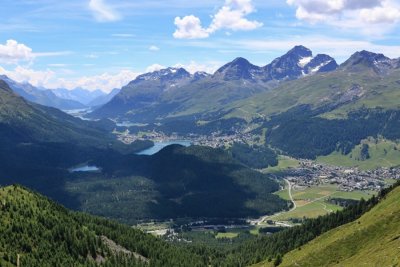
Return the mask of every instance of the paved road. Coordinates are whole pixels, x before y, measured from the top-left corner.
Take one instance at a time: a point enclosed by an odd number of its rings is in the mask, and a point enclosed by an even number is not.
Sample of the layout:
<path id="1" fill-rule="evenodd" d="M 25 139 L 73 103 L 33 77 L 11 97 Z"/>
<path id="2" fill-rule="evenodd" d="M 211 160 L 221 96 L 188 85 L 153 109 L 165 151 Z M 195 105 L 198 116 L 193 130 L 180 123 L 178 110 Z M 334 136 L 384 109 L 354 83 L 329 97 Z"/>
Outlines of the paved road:
<path id="1" fill-rule="evenodd" d="M 266 220 L 271 219 L 280 215 L 287 212 L 295 210 L 297 207 L 297 206 L 294 200 L 291 192 L 292 186 L 290 182 L 286 179 L 284 179 L 287 184 L 288 190 L 288 194 L 290 199 L 293 204 L 293 207 L 288 211 L 281 212 L 271 215 L 266 215 L 258 219 L 249 221 L 251 225 L 259 225 L 266 221 Z M 278 223 L 285 226 L 291 226 L 281 222 Z"/>
<path id="2" fill-rule="evenodd" d="M 290 182 L 291 181 L 289 181 L 286 179 L 284 179 L 285 181 L 288 185 L 288 194 L 290 199 L 293 204 L 293 206 L 291 210 L 289 211 L 292 211 L 296 209 L 297 207 L 297 206 L 294 200 L 291 192 L 292 188 L 292 186 Z"/>

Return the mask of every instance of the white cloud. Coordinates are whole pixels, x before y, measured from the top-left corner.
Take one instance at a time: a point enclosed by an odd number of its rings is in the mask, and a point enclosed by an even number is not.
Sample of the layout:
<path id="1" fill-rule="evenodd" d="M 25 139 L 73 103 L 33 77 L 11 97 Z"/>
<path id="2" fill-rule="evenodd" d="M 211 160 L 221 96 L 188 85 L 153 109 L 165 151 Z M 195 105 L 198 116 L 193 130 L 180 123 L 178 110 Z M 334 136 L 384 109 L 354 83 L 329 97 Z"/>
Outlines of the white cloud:
<path id="1" fill-rule="evenodd" d="M 251 21 L 246 18 L 246 16 L 254 12 L 255 10 L 251 0 L 226 0 L 224 6 L 213 16 L 213 20 L 208 30 L 211 33 L 221 29 L 238 30 L 253 30 L 257 28 L 262 26 L 263 24 L 257 21 Z"/>
<path id="2" fill-rule="evenodd" d="M 400 20 L 400 9 L 395 8 L 388 6 L 384 6 L 380 7 L 376 7 L 372 9 L 365 9 L 361 10 L 360 15 L 363 21 L 370 23 L 386 23 L 390 24 L 392 23 L 399 22 Z"/>
<path id="3" fill-rule="evenodd" d="M 21 62 L 32 63 L 35 58 L 40 57 L 44 57 L 61 56 L 73 53 L 69 51 L 55 52 L 38 52 L 34 53 L 31 48 L 24 44 L 18 42 L 14 40 L 7 40 L 5 45 L 0 44 L 0 63 L 7 64 L 18 64 Z"/>
<path id="4" fill-rule="evenodd" d="M 0 66 L 0 74 L 3 74 L 16 81 L 21 83 L 28 82 L 34 86 L 47 88 L 50 89 L 60 88 L 73 89 L 79 87 L 89 90 L 93 90 L 100 89 L 106 92 L 110 92 L 113 88 L 120 88 L 136 78 L 141 73 L 130 70 L 122 70 L 119 72 L 114 74 L 110 73 L 105 73 L 93 76 L 86 76 L 75 79 L 69 79 L 59 78 L 59 74 L 71 74 L 69 73 L 65 73 L 65 70 L 61 70 L 56 72 L 48 69 L 44 71 L 39 71 L 19 66 L 12 70 L 6 70 Z"/>
<path id="5" fill-rule="evenodd" d="M 108 5 L 103 1 L 105 0 L 90 0 L 89 3 L 89 7 L 93 12 L 93 14 L 97 21 L 102 22 L 110 22 L 120 20 L 121 18 L 120 14 L 112 7 Z"/>
<path id="6" fill-rule="evenodd" d="M 160 48 L 154 45 L 151 45 L 149 48 L 150 51 L 159 51 L 160 49 Z"/>
<path id="7" fill-rule="evenodd" d="M 152 72 L 157 71 L 163 69 L 167 68 L 166 67 L 162 65 L 156 63 L 156 64 L 151 65 L 146 68 L 146 72 Z"/>
<path id="8" fill-rule="evenodd" d="M 190 62 L 186 64 L 178 63 L 173 66 L 173 67 L 178 68 L 183 68 L 187 70 L 188 72 L 193 74 L 197 72 L 204 72 L 212 74 L 213 73 L 221 66 L 224 64 L 221 62 L 216 61 L 203 63 L 199 63 L 195 61 L 190 61 Z"/>
<path id="9" fill-rule="evenodd" d="M 89 90 L 94 90 L 99 89 L 108 92 L 115 88 L 120 88 L 124 86 L 137 77 L 140 73 L 134 71 L 128 70 L 122 70 L 118 73 L 114 74 L 108 73 L 104 73 L 100 75 L 92 76 L 86 76 L 73 80 L 57 79 L 53 84 L 49 82 L 48 87 L 51 88 L 62 88 L 73 89 L 78 87 Z"/>
<path id="10" fill-rule="evenodd" d="M 365 33 L 382 32 L 388 30 L 381 24 L 390 25 L 400 22 L 400 7 L 395 1 L 391 0 L 315 0 L 287 0 L 287 4 L 296 7 L 296 18 L 313 23 L 321 22 L 343 28 L 360 29 Z M 374 27 L 373 29 L 369 29 L 370 25 Z M 378 28 L 374 26 L 378 24 Z"/>
<path id="11" fill-rule="evenodd" d="M 182 39 L 196 39 L 207 38 L 211 34 L 219 30 L 223 29 L 237 31 L 242 30 L 246 31 L 253 30 L 262 26 L 263 24 L 257 21 L 248 20 L 246 16 L 256 11 L 251 0 L 225 0 L 224 6 L 219 9 L 216 14 L 212 16 L 212 22 L 208 28 L 203 28 L 201 24 L 201 20 L 197 17 L 193 15 L 186 16 L 182 18 L 176 16 L 174 23 L 177 28 L 173 35 L 175 38 Z"/>
<path id="12" fill-rule="evenodd" d="M 177 28 L 173 35 L 175 38 L 180 39 L 198 39 L 205 38 L 209 37 L 209 34 L 206 29 L 205 29 L 201 26 L 201 22 L 199 18 L 198 18 L 193 15 L 189 15 L 191 16 L 186 16 L 182 18 L 178 17 L 175 18 L 174 24 L 175 24 Z"/>
<path id="13" fill-rule="evenodd" d="M 36 71 L 31 69 L 18 66 L 13 70 L 9 71 L 5 69 L 0 66 L 0 74 L 2 74 L 6 75 L 10 78 L 18 82 L 27 82 L 35 86 L 44 86 L 49 82 L 55 77 L 55 73 L 54 72 L 50 70 L 40 71 Z"/>
<path id="14" fill-rule="evenodd" d="M 4 45 L 0 44 L 0 61 L 1 63 L 10 64 L 16 64 L 21 61 L 28 62 L 33 60 L 35 56 L 31 48 L 23 44 L 21 44 L 14 40 L 7 40 L 6 44 Z"/>

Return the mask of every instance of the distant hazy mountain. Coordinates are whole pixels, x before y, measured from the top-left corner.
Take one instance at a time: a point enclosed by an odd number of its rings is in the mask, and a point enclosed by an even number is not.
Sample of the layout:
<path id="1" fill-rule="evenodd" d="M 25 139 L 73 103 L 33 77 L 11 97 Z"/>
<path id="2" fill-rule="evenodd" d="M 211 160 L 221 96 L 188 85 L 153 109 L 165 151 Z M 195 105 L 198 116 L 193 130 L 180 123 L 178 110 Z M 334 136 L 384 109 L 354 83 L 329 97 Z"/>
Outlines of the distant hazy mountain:
<path id="1" fill-rule="evenodd" d="M 87 104 L 88 106 L 93 107 L 99 106 L 103 105 L 107 103 L 116 95 L 120 92 L 120 89 L 115 88 L 108 94 L 101 95 L 95 98 Z"/>
<path id="2" fill-rule="evenodd" d="M 27 100 L 39 104 L 64 110 L 76 109 L 85 108 L 85 105 L 77 101 L 73 100 L 65 99 L 57 96 L 52 90 L 44 89 L 39 89 L 35 87 L 28 83 L 20 83 L 13 80 L 4 75 L 0 75 L 0 79 L 6 82 L 14 92 L 26 99 Z"/>
<path id="3" fill-rule="evenodd" d="M 102 130 L 96 126 L 97 123 L 93 122 L 83 121 L 54 108 L 48 107 L 29 102 L 14 92 L 5 80 L 0 79 L 0 143 L 4 143 L 8 145 L 20 143 L 58 142 L 69 143 L 67 142 L 84 144 L 88 143 L 95 144 L 101 144 L 106 147 L 112 138 L 106 135 L 106 131 Z"/>
<path id="4" fill-rule="evenodd" d="M 186 116 L 202 116 L 207 113 L 216 115 L 223 107 L 232 102 L 247 98 L 258 93 L 269 91 L 283 81 L 292 80 L 311 75 L 335 70 L 338 66 L 334 59 L 326 55 L 313 56 L 310 50 L 302 46 L 297 46 L 281 57 L 274 60 L 271 64 L 261 67 L 252 64 L 244 58 L 237 58 L 221 67 L 212 75 L 204 73 L 197 73 L 192 75 L 183 68 L 178 69 L 170 68 L 141 75 L 122 89 L 110 102 L 95 111 L 91 116 L 98 118 L 108 117 L 141 120 L 153 120 L 167 117 Z"/>
<path id="5" fill-rule="evenodd" d="M 61 98 L 66 99 L 73 100 L 81 103 L 85 105 L 90 106 L 89 103 L 93 101 L 97 98 L 100 97 L 108 95 L 101 90 L 97 90 L 91 91 L 80 88 L 72 89 L 74 90 L 63 89 L 59 88 L 61 89 L 57 89 L 51 90 L 55 93 L 54 94 Z"/>

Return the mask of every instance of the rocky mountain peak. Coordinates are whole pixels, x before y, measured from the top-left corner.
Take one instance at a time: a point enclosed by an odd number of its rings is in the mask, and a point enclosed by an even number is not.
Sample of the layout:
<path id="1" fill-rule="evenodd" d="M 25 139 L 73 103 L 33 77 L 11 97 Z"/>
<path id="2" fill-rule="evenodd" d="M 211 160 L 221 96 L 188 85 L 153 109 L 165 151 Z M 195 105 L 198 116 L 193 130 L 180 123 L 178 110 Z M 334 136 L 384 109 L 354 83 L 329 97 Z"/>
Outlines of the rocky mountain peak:
<path id="1" fill-rule="evenodd" d="M 301 45 L 297 45 L 299 46 L 296 46 L 287 52 L 283 57 L 294 57 L 303 58 L 312 57 L 312 51 L 304 46 Z"/>
<path id="2" fill-rule="evenodd" d="M 219 69 L 218 69 L 214 75 L 214 77 L 223 76 L 221 77 L 225 80 L 238 80 L 242 79 L 249 80 L 253 80 L 257 77 L 256 76 L 261 74 L 263 69 L 250 63 L 247 59 L 240 57 L 237 58 L 233 60 L 233 61 L 226 64 Z"/>
<path id="3" fill-rule="evenodd" d="M 358 71 L 365 68 L 370 68 L 379 74 L 384 74 L 389 70 L 396 67 L 396 61 L 389 58 L 382 54 L 375 53 L 368 51 L 364 50 L 355 53 L 346 61 L 341 65 L 341 68 L 348 71 Z"/>

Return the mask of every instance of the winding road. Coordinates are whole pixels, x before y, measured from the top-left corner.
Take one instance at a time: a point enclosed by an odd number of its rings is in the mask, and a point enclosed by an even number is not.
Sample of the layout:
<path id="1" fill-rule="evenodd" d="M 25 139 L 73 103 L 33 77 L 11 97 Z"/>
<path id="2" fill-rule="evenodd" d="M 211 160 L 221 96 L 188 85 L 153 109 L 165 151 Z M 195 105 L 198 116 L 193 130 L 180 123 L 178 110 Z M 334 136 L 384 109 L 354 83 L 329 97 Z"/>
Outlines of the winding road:
<path id="1" fill-rule="evenodd" d="M 293 207 L 288 211 L 287 211 L 276 213 L 272 215 L 266 215 L 258 219 L 254 220 L 250 220 L 249 223 L 252 225 L 259 225 L 267 220 L 275 217 L 287 212 L 295 210 L 297 207 L 297 206 L 293 198 L 291 190 L 292 190 L 292 184 L 286 179 L 284 179 L 287 184 L 288 192 L 289 197 L 292 203 L 293 203 Z M 281 224 L 285 226 L 291 226 L 284 224 L 286 223 L 280 222 L 276 224 Z"/>
<path id="2" fill-rule="evenodd" d="M 294 200 L 291 192 L 292 188 L 292 186 L 290 182 L 291 181 L 289 181 L 286 179 L 284 179 L 285 181 L 288 185 L 288 194 L 290 199 L 293 204 L 293 206 L 291 210 L 289 211 L 292 211 L 296 209 L 297 207 L 297 206 Z"/>

